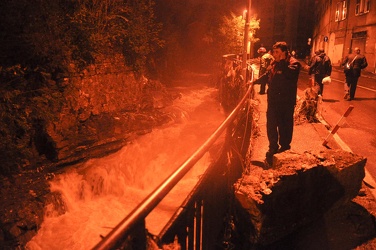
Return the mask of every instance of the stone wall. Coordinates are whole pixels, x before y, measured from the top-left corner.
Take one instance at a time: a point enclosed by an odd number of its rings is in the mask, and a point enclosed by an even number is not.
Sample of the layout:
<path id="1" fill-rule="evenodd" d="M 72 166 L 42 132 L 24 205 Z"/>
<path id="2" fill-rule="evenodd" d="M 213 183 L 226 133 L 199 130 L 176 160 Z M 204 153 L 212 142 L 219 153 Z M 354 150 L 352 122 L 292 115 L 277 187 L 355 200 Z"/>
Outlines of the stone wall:
<path id="1" fill-rule="evenodd" d="M 150 131 L 153 127 L 168 122 L 168 116 L 161 111 L 163 107 L 172 103 L 172 97 L 160 82 L 149 80 L 142 76 L 137 76 L 123 65 L 124 59 L 120 56 L 89 67 L 80 73 L 72 66 L 68 74 L 58 75 L 55 79 L 49 74 L 31 72 L 39 77 L 24 76 L 18 85 L 13 85 L 1 92 L 1 96 L 5 101 L 1 107 L 2 112 L 6 117 L 2 122 L 7 122 L 8 127 L 0 131 L 3 138 L 0 147 L 1 153 L 0 158 L 6 159 L 1 168 L 0 173 L 10 173 L 33 169 L 72 163 L 86 158 L 99 156 L 118 149 L 127 143 L 130 137 Z"/>

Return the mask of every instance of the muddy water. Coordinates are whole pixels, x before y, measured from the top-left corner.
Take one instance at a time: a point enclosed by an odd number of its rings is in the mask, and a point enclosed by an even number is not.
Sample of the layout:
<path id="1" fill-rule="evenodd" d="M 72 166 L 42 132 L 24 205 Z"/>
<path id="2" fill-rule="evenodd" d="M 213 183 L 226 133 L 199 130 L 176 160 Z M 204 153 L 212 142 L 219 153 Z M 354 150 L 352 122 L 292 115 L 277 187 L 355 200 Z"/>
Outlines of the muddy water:
<path id="1" fill-rule="evenodd" d="M 225 118 L 216 100 L 217 90 L 213 88 L 194 89 L 186 87 L 178 89 L 182 94 L 181 98 L 176 100 L 170 110 L 175 121 L 162 128 L 155 129 L 152 133 L 142 136 L 114 154 L 98 159 L 93 159 L 87 162 L 82 166 L 70 170 L 56 177 L 51 183 L 51 191 L 61 192 L 64 201 L 65 214 L 60 214 L 54 210 L 52 205 L 47 205 L 44 221 L 38 233 L 27 245 L 27 249 L 90 249 L 100 241 L 100 235 L 105 236 L 132 210 L 169 175 L 176 169 L 203 143 Z M 171 192 L 146 219 L 146 227 L 152 234 L 158 234 L 173 213 L 178 207 L 212 160 L 208 152 Z"/>

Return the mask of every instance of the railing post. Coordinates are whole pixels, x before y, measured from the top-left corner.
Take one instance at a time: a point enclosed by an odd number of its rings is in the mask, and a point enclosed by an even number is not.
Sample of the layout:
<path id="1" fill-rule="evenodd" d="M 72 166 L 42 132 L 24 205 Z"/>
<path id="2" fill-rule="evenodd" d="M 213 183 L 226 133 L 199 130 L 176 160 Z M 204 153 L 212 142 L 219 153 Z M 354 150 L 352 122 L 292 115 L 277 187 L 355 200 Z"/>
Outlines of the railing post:
<path id="1" fill-rule="evenodd" d="M 194 249 L 196 250 L 200 250 L 202 246 L 202 212 L 201 214 L 202 206 L 202 200 L 200 199 L 195 202 L 195 236 Z"/>

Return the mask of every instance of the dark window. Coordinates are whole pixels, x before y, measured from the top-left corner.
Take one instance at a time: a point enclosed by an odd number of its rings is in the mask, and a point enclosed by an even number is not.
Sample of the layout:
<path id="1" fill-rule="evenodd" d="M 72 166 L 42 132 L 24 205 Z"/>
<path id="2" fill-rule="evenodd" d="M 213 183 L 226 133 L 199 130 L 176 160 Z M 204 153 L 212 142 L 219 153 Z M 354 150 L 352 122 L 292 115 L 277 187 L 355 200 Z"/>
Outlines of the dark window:
<path id="1" fill-rule="evenodd" d="M 356 0 L 355 13 L 356 16 L 368 13 L 370 10 L 370 0 Z"/>
<path id="2" fill-rule="evenodd" d="M 352 37 L 353 39 L 358 38 L 366 38 L 367 36 L 367 31 L 360 31 L 362 32 L 357 32 L 352 34 Z"/>

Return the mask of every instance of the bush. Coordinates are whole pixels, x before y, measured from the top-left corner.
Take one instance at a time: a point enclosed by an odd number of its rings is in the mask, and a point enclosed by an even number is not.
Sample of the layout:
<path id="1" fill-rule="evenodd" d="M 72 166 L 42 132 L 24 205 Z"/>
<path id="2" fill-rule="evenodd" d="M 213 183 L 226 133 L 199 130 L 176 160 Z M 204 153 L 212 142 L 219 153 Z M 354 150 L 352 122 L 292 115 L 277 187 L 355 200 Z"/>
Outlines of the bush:
<path id="1" fill-rule="evenodd" d="M 49 72 L 67 72 L 73 66 L 81 70 L 90 64 L 95 63 L 95 58 L 99 55 L 111 56 L 119 52 L 123 53 L 127 59 L 126 63 L 137 71 L 141 73 L 144 69 L 146 58 L 164 44 L 157 36 L 161 28 L 160 24 L 156 23 L 154 16 L 153 1 L 146 0 L 140 1 L 108 0 L 94 1 L 90 0 L 78 1 L 59 1 L 37 0 L 32 2 L 25 0 L 16 1 L 5 0 L 0 3 L 0 41 L 1 63 L 4 68 L 18 64 L 34 68 L 42 67 Z"/>

